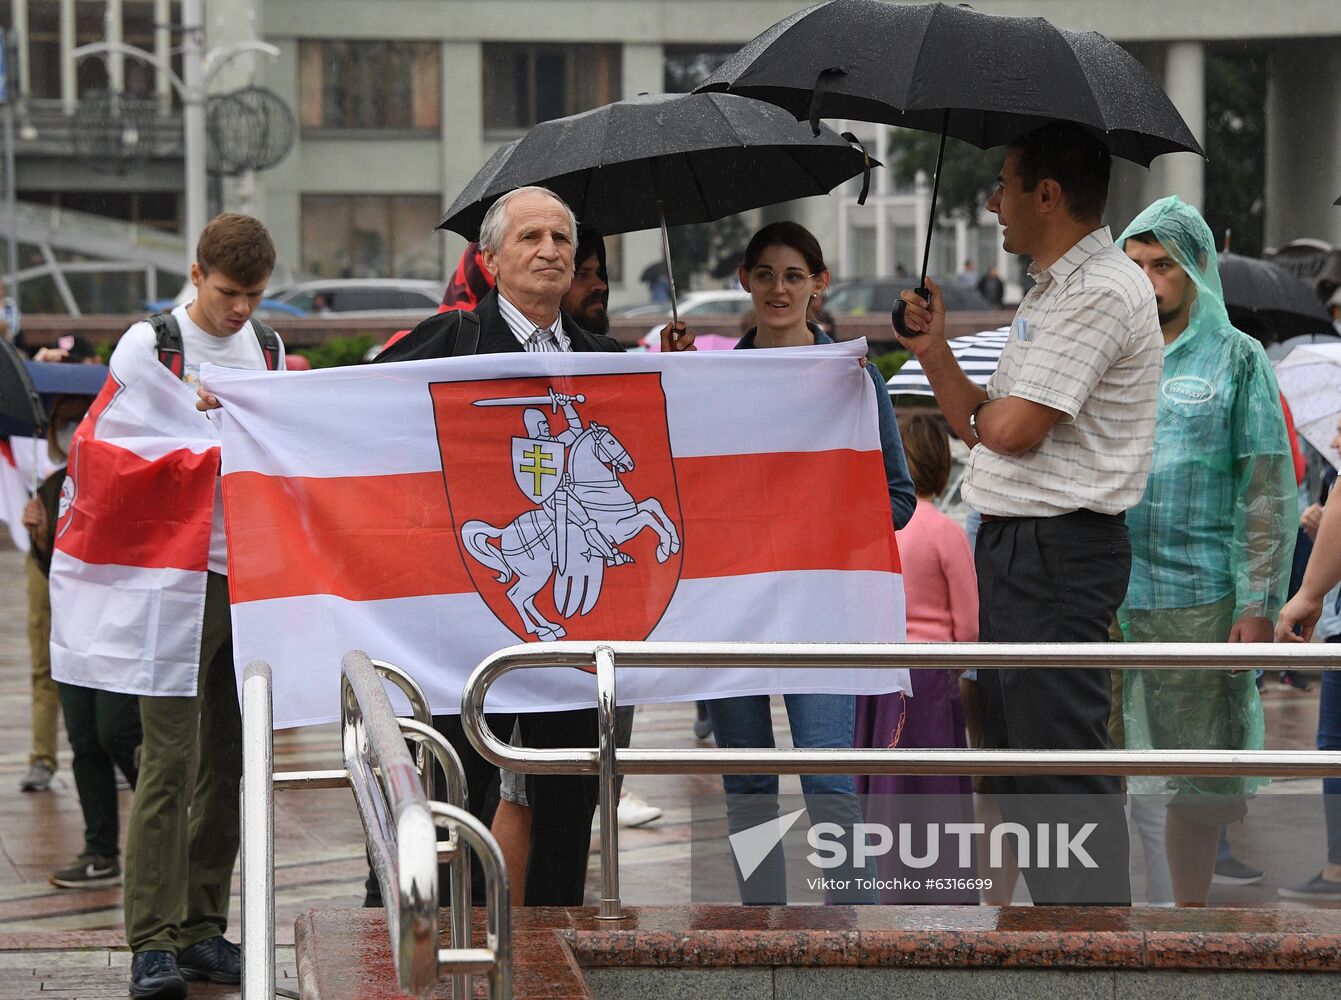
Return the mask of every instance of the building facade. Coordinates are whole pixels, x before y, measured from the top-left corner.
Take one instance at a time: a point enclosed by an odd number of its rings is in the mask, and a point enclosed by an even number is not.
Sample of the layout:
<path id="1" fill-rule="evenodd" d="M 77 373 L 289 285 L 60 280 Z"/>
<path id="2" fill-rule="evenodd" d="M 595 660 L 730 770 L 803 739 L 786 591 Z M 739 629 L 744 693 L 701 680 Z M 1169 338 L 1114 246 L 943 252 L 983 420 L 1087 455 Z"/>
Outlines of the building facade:
<path id="1" fill-rule="evenodd" d="M 463 241 L 431 230 L 442 211 L 495 149 L 536 122 L 641 93 L 690 88 L 735 48 L 802 4 L 797 0 L 255 0 L 205 0 L 206 49 L 260 38 L 278 47 L 278 58 L 245 57 L 219 76 L 217 90 L 254 83 L 273 89 L 294 111 L 298 134 L 291 153 L 277 167 L 220 183 L 215 205 L 253 212 L 270 225 L 283 260 L 295 274 L 445 277 Z M 26 40 L 28 59 L 19 59 L 28 109 L 19 108 L 19 192 L 27 203 L 114 215 L 131 224 L 169 229 L 180 225 L 181 149 L 172 89 L 162 74 L 127 57 L 74 61 L 75 47 L 100 38 L 129 41 L 172 63 L 180 5 L 170 0 L 0 0 L 0 22 Z M 1154 0 L 978 0 L 977 9 L 1003 14 L 1041 15 L 1062 26 L 1098 30 L 1128 47 L 1164 86 L 1199 138 L 1205 134 L 1207 52 L 1256 45 L 1267 57 L 1265 226 L 1268 244 L 1306 236 L 1341 245 L 1341 210 L 1331 207 L 1341 188 L 1341 5 L 1333 0 L 1287 0 L 1270 11 L 1236 0 L 1173 4 Z M 859 208 L 851 188 L 767 213 L 795 218 L 815 230 L 840 277 L 915 270 L 925 235 L 926 185 L 900 188 L 879 170 L 871 199 Z M 53 139 L 91 94 L 129 89 L 158 103 L 161 140 L 121 174 L 98 167 Z M 1200 205 L 1204 191 L 1204 161 L 1190 153 L 1160 157 L 1150 171 L 1123 163 L 1115 171 L 1109 216 L 1119 226 L 1153 198 L 1172 192 Z M 932 271 L 944 275 L 967 259 L 1011 273 L 990 215 L 939 227 Z M 637 275 L 660 254 L 659 236 L 648 232 L 626 235 L 615 244 L 616 303 L 646 299 Z M 888 130 L 848 122 L 880 158 Z"/>

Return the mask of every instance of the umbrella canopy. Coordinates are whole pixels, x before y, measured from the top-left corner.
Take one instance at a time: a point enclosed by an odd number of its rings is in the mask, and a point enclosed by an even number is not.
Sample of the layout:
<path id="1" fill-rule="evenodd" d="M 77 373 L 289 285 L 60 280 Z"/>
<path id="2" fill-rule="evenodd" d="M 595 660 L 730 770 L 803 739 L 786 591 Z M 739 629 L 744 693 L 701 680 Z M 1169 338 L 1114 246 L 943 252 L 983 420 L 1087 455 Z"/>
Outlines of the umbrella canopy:
<path id="1" fill-rule="evenodd" d="M 0 419 L 4 420 L 0 427 L 0 434 L 32 434 L 34 430 L 45 425 L 46 414 L 21 353 L 8 341 L 0 337 Z"/>
<path id="2" fill-rule="evenodd" d="M 19 359 L 27 379 L 37 397 L 36 410 L 23 407 L 22 412 L 0 405 L 0 437 L 13 436 L 37 436 L 46 424 L 49 408 L 57 396 L 68 395 L 97 396 L 106 381 L 108 369 L 104 364 L 50 363 L 24 360 L 20 354 Z M 0 388 L 0 401 L 10 397 Z M 0 361 L 0 370 L 12 362 Z"/>
<path id="3" fill-rule="evenodd" d="M 1290 407 L 1297 431 L 1335 467 L 1341 467 L 1341 457 L 1331 443 L 1338 433 L 1338 423 L 1341 419 L 1341 359 L 1341 342 L 1299 345 L 1274 367 L 1279 387 Z"/>
<path id="4" fill-rule="evenodd" d="M 952 135 L 984 148 L 1008 143 L 1032 129 L 1052 121 L 1074 122 L 1094 132 L 1114 154 L 1147 166 L 1156 155 L 1177 151 L 1203 151 L 1168 97 L 1135 58 L 1101 34 L 1057 28 L 1043 18 L 985 14 L 960 5 L 886 3 L 879 0 L 829 0 L 783 19 L 746 44 L 699 87 L 701 92 L 727 91 L 774 103 L 817 128 L 822 117 L 861 120 L 938 132 L 941 138 L 932 191 L 930 216 L 934 220 L 946 136 Z M 925 281 L 934 224 L 927 231 L 918 295 L 929 302 Z M 895 303 L 894 326 L 903 334 L 902 305 Z"/>
<path id="5" fill-rule="evenodd" d="M 663 220 L 670 226 L 706 222 L 762 206 L 825 193 L 864 171 L 869 162 L 863 153 L 827 127 L 817 136 L 775 107 L 731 95 L 643 95 L 531 127 L 525 136 L 498 149 L 455 200 L 438 226 L 474 240 L 486 211 L 499 196 L 517 187 L 535 184 L 552 189 L 569 204 L 580 222 L 608 235 L 657 227 Z"/>
<path id="6" fill-rule="evenodd" d="M 711 94 L 638 96 L 565 118 L 541 123 L 496 152 L 456 199 L 439 226 L 475 240 L 488 207 L 508 190 L 538 184 L 559 193 L 580 221 L 606 236 L 660 226 L 671 297 L 672 318 L 679 321 L 667 226 L 706 222 L 758 207 L 829 192 L 839 184 L 860 174 L 867 175 L 860 200 L 864 201 L 872 160 L 831 129 L 809 131 L 773 106 L 731 95 Z"/>
<path id="7" fill-rule="evenodd" d="M 890 124 L 951 135 L 985 148 L 1004 144 L 1051 120 L 1074 122 L 1091 129 L 1115 155 L 1145 165 L 1163 152 L 1203 151 L 1168 97 L 1136 59 L 1100 33 L 1060 29 L 1041 17 L 1002 16 L 944 4 L 896 4 L 873 0 L 830 0 L 784 18 L 743 47 L 702 84 L 699 91 L 727 91 L 778 104 L 799 119 L 843 118 Z"/>
<path id="8" fill-rule="evenodd" d="M 1009 326 L 994 330 L 955 338 L 948 342 L 952 352 L 966 376 L 977 385 L 985 388 L 996 369 L 1010 333 Z M 932 387 L 917 359 L 912 357 L 886 382 L 890 395 L 908 395 L 935 396 Z"/>
<path id="9" fill-rule="evenodd" d="M 1332 332 L 1331 319 L 1307 282 L 1271 262 L 1229 253 L 1219 255 L 1219 271 L 1226 304 L 1234 321 L 1242 322 L 1245 314 L 1258 318 L 1264 328 L 1261 332 L 1273 340 L 1299 334 Z"/>

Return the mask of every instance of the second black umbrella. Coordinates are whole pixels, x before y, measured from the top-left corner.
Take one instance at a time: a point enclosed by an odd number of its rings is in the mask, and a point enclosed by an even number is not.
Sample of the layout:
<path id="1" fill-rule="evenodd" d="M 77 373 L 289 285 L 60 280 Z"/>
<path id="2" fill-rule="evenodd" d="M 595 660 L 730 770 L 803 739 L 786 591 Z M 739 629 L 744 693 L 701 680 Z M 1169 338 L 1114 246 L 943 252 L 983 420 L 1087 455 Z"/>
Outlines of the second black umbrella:
<path id="1" fill-rule="evenodd" d="M 1249 330 L 1265 340 L 1274 341 L 1301 334 L 1332 332 L 1330 317 L 1307 282 L 1269 261 L 1224 252 L 1219 257 L 1219 271 L 1226 305 L 1236 326 L 1261 326 L 1256 330 Z"/>
<path id="2" fill-rule="evenodd" d="M 952 135 L 984 148 L 1005 144 L 1048 121 L 1065 121 L 1083 125 L 1105 142 L 1112 154 L 1147 166 L 1155 155 L 1177 151 L 1203 152 L 1167 95 L 1133 56 L 1099 33 L 1060 29 L 1042 18 L 990 15 L 961 5 L 888 3 L 877 0 L 830 0 L 790 15 L 767 29 L 727 60 L 701 87 L 701 91 L 727 91 L 772 102 L 818 127 L 820 117 L 884 123 L 939 133 L 942 139 L 934 179 L 919 295 L 928 299 L 925 283 L 945 139 Z"/>

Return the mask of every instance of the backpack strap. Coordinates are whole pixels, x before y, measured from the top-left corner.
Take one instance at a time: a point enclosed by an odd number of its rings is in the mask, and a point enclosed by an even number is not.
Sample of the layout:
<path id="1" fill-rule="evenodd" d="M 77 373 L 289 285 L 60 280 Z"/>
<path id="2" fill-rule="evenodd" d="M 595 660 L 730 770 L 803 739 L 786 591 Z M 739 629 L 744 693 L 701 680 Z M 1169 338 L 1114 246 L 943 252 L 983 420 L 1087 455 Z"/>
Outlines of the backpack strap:
<path id="1" fill-rule="evenodd" d="M 479 319 L 475 312 L 461 310 L 458 314 L 460 318 L 452 353 L 452 357 L 473 356 L 477 353 L 481 326 Z"/>
<path id="2" fill-rule="evenodd" d="M 179 322 L 169 313 L 152 314 L 147 320 L 155 333 L 157 359 L 178 379 L 182 379 L 185 374 L 183 343 Z"/>
<path id="3" fill-rule="evenodd" d="M 274 371 L 278 369 L 281 355 L 280 339 L 276 331 L 253 317 L 250 321 L 261 349 L 267 370 Z"/>
<path id="4" fill-rule="evenodd" d="M 157 313 L 147 318 L 155 334 L 157 358 L 177 379 L 183 379 L 185 372 L 183 340 L 179 323 L 171 313 Z M 280 337 L 273 329 L 253 318 L 251 323 L 259 344 L 267 370 L 273 371 L 278 368 L 281 355 Z"/>

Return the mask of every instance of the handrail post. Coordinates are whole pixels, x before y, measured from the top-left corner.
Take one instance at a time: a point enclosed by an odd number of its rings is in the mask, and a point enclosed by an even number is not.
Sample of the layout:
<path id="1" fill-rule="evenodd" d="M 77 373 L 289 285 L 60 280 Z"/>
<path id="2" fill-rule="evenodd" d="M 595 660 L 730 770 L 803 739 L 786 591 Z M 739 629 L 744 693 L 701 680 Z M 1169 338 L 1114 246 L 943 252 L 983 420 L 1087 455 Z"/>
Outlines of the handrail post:
<path id="1" fill-rule="evenodd" d="M 471 925 L 472 914 L 470 848 L 454 826 L 449 831 L 452 851 L 449 890 L 451 922 L 450 927 L 450 941 L 454 949 L 468 949 L 471 945 L 472 930 Z M 456 751 L 444 737 L 430 726 L 416 720 L 400 719 L 400 728 L 405 735 L 416 743 L 419 750 L 431 752 L 446 775 L 447 804 L 468 811 L 468 796 L 463 767 Z M 470 1000 L 470 986 L 468 973 L 453 973 L 451 987 L 453 1000 Z M 429 799 L 434 800 L 437 796 L 429 792 Z M 424 765 L 431 775 L 427 760 Z"/>
<path id="2" fill-rule="evenodd" d="M 270 666 L 259 659 L 245 667 L 242 694 L 243 767 L 241 794 L 241 931 L 242 995 L 245 1000 L 272 1000 L 275 995 L 274 832 L 273 809 L 273 719 Z"/>
<path id="3" fill-rule="evenodd" d="M 381 680 L 365 653 L 352 650 L 342 658 L 341 696 L 343 749 L 350 786 L 363 823 L 373 864 L 387 904 L 385 909 L 398 981 L 403 991 L 426 996 L 437 981 L 437 854 L 434 821 L 420 781 Z"/>
<path id="4" fill-rule="evenodd" d="M 615 724 L 616 694 L 616 674 L 613 650 L 607 645 L 596 646 L 594 655 L 597 673 L 598 703 L 599 802 L 600 811 L 602 893 L 597 918 L 605 920 L 622 919 L 619 884 L 618 857 L 618 801 Z"/>
<path id="5" fill-rule="evenodd" d="M 484 870 L 486 887 L 486 944 L 493 957 L 489 970 L 488 996 L 493 1000 L 510 1000 L 512 993 L 512 953 L 510 895 L 509 880 L 501 850 L 496 840 L 480 820 L 467 811 L 433 800 L 429 806 L 436 822 L 444 821 L 477 852 Z M 450 964 L 450 953 L 439 952 L 439 962 Z"/>

